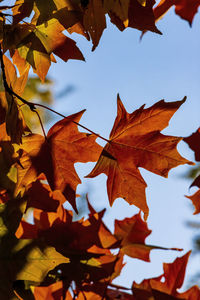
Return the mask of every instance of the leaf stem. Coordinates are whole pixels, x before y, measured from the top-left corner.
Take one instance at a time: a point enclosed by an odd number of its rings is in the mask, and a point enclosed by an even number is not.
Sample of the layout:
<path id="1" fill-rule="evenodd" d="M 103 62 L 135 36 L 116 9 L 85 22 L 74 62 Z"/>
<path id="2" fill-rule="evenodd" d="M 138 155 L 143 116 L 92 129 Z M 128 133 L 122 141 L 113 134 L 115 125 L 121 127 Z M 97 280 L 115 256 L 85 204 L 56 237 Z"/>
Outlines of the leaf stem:
<path id="1" fill-rule="evenodd" d="M 43 124 L 41 119 L 40 115 L 37 110 L 33 111 L 37 114 L 39 120 L 43 133 L 43 134 L 45 138 L 46 140 L 47 138 Z"/>
<path id="2" fill-rule="evenodd" d="M 31 111 L 36 112 L 39 118 L 40 123 L 45 137 L 46 137 L 46 135 L 44 131 L 44 128 L 42 124 L 41 117 L 40 119 L 39 114 L 36 110 L 36 106 L 43 108 L 52 112 L 64 118 L 68 118 L 66 116 L 56 111 L 49 107 L 42 104 L 30 102 L 20 96 L 11 89 L 8 85 L 6 77 L 4 61 L 3 60 L 3 56 L 1 44 L 0 45 L 0 58 L 2 74 L 3 82 L 5 91 L 7 92 L 12 96 L 14 96 L 20 100 L 21 100 L 22 103 L 28 105 Z M 72 121 L 73 123 L 82 128 L 97 136 L 98 137 L 107 142 L 109 142 L 109 140 L 96 133 L 83 125 L 75 121 Z"/>
<path id="3" fill-rule="evenodd" d="M 75 121 L 70 121 L 82 128 L 86 130 L 95 135 L 103 140 L 106 140 L 104 141 L 109 142 L 109 140 L 96 133 L 90 129 L 79 123 Z M 35 106 L 39 106 L 40 107 L 48 110 L 64 118 L 68 118 L 66 116 L 56 111 L 51 108 L 48 107 L 42 104 L 36 103 L 34 103 Z"/>

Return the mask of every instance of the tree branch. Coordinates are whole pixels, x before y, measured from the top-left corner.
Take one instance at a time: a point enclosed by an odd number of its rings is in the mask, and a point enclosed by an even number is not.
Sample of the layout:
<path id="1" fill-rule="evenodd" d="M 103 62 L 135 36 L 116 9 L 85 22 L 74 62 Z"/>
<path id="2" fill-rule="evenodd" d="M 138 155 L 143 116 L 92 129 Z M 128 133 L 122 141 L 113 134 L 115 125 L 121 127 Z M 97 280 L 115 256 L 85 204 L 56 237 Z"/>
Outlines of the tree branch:
<path id="1" fill-rule="evenodd" d="M 8 85 L 6 77 L 4 61 L 3 60 L 3 56 L 1 44 L 0 45 L 0 58 L 2 74 L 4 87 L 5 91 L 7 92 L 12 96 L 14 96 L 20 100 L 21 100 L 22 103 L 28 105 L 31 111 L 36 112 L 38 114 L 36 111 L 36 106 L 43 108 L 52 112 L 53 113 L 58 115 L 64 118 L 68 118 L 66 116 L 42 104 L 30 102 L 20 96 L 11 89 Z M 109 140 L 96 133 L 83 125 L 75 121 L 71 121 L 71 122 L 95 135 L 105 141 L 109 143 Z M 41 124 L 41 120 L 40 118 L 40 122 Z M 42 128 L 43 130 L 43 125 Z M 44 133 L 44 130 L 43 131 Z"/>

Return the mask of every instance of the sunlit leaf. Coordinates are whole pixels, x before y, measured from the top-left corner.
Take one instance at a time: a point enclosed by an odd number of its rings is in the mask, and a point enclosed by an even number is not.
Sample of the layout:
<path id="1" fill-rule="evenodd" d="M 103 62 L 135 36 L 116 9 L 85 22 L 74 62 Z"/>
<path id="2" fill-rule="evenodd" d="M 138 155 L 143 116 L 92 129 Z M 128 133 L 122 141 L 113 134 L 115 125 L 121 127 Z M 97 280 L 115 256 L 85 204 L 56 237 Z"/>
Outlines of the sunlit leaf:
<path id="1" fill-rule="evenodd" d="M 110 135 L 110 139 L 104 148 L 98 161 L 95 167 L 87 177 L 91 178 L 97 176 L 103 172 L 108 176 L 107 183 L 108 196 L 111 206 L 116 198 L 120 197 L 125 199 L 130 204 L 134 204 L 144 212 L 146 219 L 148 215 L 148 207 L 146 203 L 145 192 L 146 184 L 140 173 L 138 167 L 144 168 L 156 174 L 167 177 L 170 169 L 179 165 L 187 163 L 192 164 L 191 162 L 184 158 L 177 152 L 176 147 L 181 138 L 177 137 L 163 135 L 159 132 L 164 129 L 175 112 L 185 100 L 174 102 L 164 102 L 164 100 L 159 101 L 151 107 L 146 109 L 143 106 L 131 114 L 127 113 L 119 97 L 118 98 L 118 113 L 112 130 Z"/>

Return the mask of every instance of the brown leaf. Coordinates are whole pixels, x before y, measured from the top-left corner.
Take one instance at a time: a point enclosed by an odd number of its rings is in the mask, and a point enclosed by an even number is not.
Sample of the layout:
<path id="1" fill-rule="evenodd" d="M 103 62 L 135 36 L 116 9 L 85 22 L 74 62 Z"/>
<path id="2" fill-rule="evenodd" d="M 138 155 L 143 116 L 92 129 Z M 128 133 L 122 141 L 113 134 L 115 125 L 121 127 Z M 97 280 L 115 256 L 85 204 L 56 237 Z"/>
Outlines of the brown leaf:
<path id="1" fill-rule="evenodd" d="M 175 10 L 176 14 L 180 16 L 182 18 L 188 21 L 191 26 L 194 17 L 197 12 L 200 5 L 200 0 L 192 0 L 194 1 L 188 0 L 178 0 L 176 1 Z"/>
<path id="2" fill-rule="evenodd" d="M 184 256 L 176 258 L 176 260 L 172 263 L 165 263 L 163 264 L 164 274 L 157 278 L 153 279 L 152 278 L 150 282 L 153 289 L 161 291 L 171 295 L 176 296 L 177 291 L 183 284 L 186 268 L 191 251 L 188 251 Z M 163 282 L 159 279 L 163 278 L 164 276 L 165 281 Z"/>
<path id="3" fill-rule="evenodd" d="M 62 299 L 63 293 L 63 282 L 61 281 L 59 281 L 46 287 L 44 286 L 38 287 L 34 287 L 33 290 L 34 295 L 35 299 L 40 300 L 48 299 L 49 300 Z M 66 298 L 64 299 L 69 299 L 73 300 L 71 296 L 71 299 L 70 296 L 69 292 L 67 292 L 68 294 Z"/>
<path id="4" fill-rule="evenodd" d="M 14 150 L 14 148 L 12 144 L 11 139 L 7 134 L 6 129 L 6 124 L 4 123 L 0 125 L 0 168 L 1 172 L 0 181 L 0 188 L 6 189 L 7 192 L 11 194 L 13 193 L 15 186 L 16 175 L 15 172 L 12 173 L 14 165 L 16 161 L 17 156 Z"/>
<path id="5" fill-rule="evenodd" d="M 39 76 L 43 82 L 51 64 L 51 54 L 53 53 L 58 56 L 65 61 L 72 59 L 85 60 L 82 54 L 76 45 L 76 42 L 66 36 L 62 33 L 65 29 L 56 18 L 51 18 L 51 19 L 39 25 L 31 24 L 18 24 L 13 27 L 6 26 L 6 34 L 7 38 L 4 40 L 4 49 L 12 49 L 12 55 L 17 48 L 19 56 L 17 59 L 19 66 L 25 59 L 32 67 L 34 72 Z"/>
<path id="6" fill-rule="evenodd" d="M 147 223 L 141 219 L 141 215 L 140 213 L 130 218 L 125 218 L 125 219 L 121 221 L 117 220 L 115 222 L 115 230 L 114 234 L 116 238 L 120 243 L 120 246 L 122 253 L 134 258 L 137 258 L 146 261 L 150 261 L 149 255 L 151 250 L 154 249 L 176 250 L 180 250 L 182 249 L 166 248 L 145 244 L 145 239 L 149 236 L 151 232 L 152 231 L 148 229 Z"/>
<path id="7" fill-rule="evenodd" d="M 146 219 L 148 215 L 148 207 L 146 203 L 145 192 L 146 184 L 140 173 L 138 168 L 141 167 L 161 176 L 167 177 L 170 169 L 182 164 L 194 164 L 184 158 L 177 152 L 176 147 L 181 138 L 162 135 L 159 131 L 164 129 L 175 112 L 185 100 L 167 103 L 162 100 L 158 102 L 151 107 L 146 109 L 143 106 L 131 114 L 127 113 L 118 95 L 118 113 L 112 130 L 110 135 L 110 139 L 104 148 L 98 161 L 95 167 L 87 177 L 91 178 L 97 176 L 103 172 L 108 176 L 107 183 L 108 196 L 111 206 L 115 199 L 120 197 L 125 199 L 130 204 L 134 204 L 144 212 Z"/>
<path id="8" fill-rule="evenodd" d="M 197 214 L 200 213 L 200 188 L 199 190 L 195 192 L 192 196 L 186 196 L 187 198 L 191 200 L 195 208 L 195 210 L 193 214 Z"/>
<path id="9" fill-rule="evenodd" d="M 35 180 L 37 181 L 31 183 L 25 195 L 25 196 L 27 200 L 27 205 L 26 210 L 30 207 L 36 208 L 40 209 L 44 211 L 53 211 L 55 212 L 59 205 L 60 204 L 62 204 L 67 200 L 59 190 L 52 191 L 49 186 L 50 185 L 44 184 L 42 184 L 39 180 Z"/>
<path id="10" fill-rule="evenodd" d="M 66 280 L 70 282 L 73 280 L 78 283 L 80 288 L 80 283 L 103 280 L 104 281 L 110 281 L 120 274 L 120 272 L 123 266 L 123 255 L 113 255 L 109 250 L 102 247 L 98 234 L 101 224 L 105 226 L 102 221 L 102 212 L 90 216 L 87 220 L 83 220 L 72 222 L 72 214 L 61 206 L 60 205 L 56 213 L 50 213 L 34 210 L 34 225 L 22 221 L 16 233 L 17 238 L 33 238 L 40 240 L 53 247 L 60 253 L 70 259 L 70 265 L 63 264 L 57 268 L 62 271 L 62 278 L 66 278 Z M 56 274 L 57 270 L 52 271 Z"/>
<path id="11" fill-rule="evenodd" d="M 161 0 L 158 4 L 154 9 L 155 20 L 157 21 L 162 18 L 167 11 L 173 6 L 175 5 L 175 11 L 177 15 L 178 15 L 185 20 L 187 20 L 191 26 L 194 17 L 198 10 L 198 8 L 200 4 L 200 0 L 192 0 L 194 1 L 186 0 Z"/>
<path id="12" fill-rule="evenodd" d="M 90 0 L 84 14 L 83 21 L 84 28 L 88 31 L 92 39 L 93 45 L 92 52 L 96 48 L 103 32 L 106 27 L 106 23 L 105 14 L 103 7 L 102 0 Z"/>
<path id="13" fill-rule="evenodd" d="M 200 127 L 198 130 L 191 135 L 183 139 L 189 146 L 194 152 L 195 156 L 195 160 L 198 161 L 200 161 Z"/>
<path id="14" fill-rule="evenodd" d="M 153 0 L 149 0 L 147 1 L 145 6 L 143 6 L 140 4 L 135 0 L 131 1 L 130 0 L 129 15 L 129 27 L 136 28 L 142 31 L 144 30 L 148 30 L 159 34 L 162 34 L 155 25 L 155 19 L 152 7 L 155 3 L 155 1 Z"/>
<path id="15" fill-rule="evenodd" d="M 154 4 L 154 0 L 148 0 L 145 5 L 141 5 L 138 0 L 132 0 L 127 2 L 127 0 L 122 3 L 121 5 L 121 1 L 114 1 L 116 2 L 115 6 L 110 6 L 108 12 L 111 19 L 111 22 L 115 24 L 118 28 L 118 29 L 122 31 L 123 30 L 127 27 L 135 28 L 142 31 L 147 30 L 155 32 L 161 34 L 161 33 L 157 28 L 155 25 L 155 20 L 153 10 L 152 8 Z M 128 16 L 127 13 L 127 4 L 128 6 Z M 118 6 L 117 8 L 117 4 L 118 2 Z"/>
<path id="16" fill-rule="evenodd" d="M 12 95 L 7 91 L 5 91 L 5 94 L 1 94 L 1 99 L 2 103 L 4 103 L 6 111 L 6 129 L 8 134 L 11 138 L 11 141 L 18 144 L 21 143 L 21 139 L 23 134 L 27 131 L 29 130 L 26 125 L 22 112 L 19 107 L 18 99 Z M 3 60 L 4 60 L 6 80 L 8 85 L 14 92 L 20 96 L 23 92 L 27 81 L 29 71 L 29 67 L 25 69 L 23 74 L 19 77 L 17 77 L 17 73 L 15 68 L 14 66 L 8 58 L 4 55 Z M 6 100 L 7 101 L 7 105 L 5 105 Z"/>
<path id="17" fill-rule="evenodd" d="M 24 18 L 29 17 L 32 11 L 33 7 L 35 1 L 33 0 L 17 0 L 15 1 L 15 5 L 12 9 L 13 15 L 13 22 L 14 24 L 18 23 L 24 19 Z"/>
<path id="18" fill-rule="evenodd" d="M 196 186 L 200 188 L 200 175 L 198 176 L 197 176 L 193 182 L 190 187 Z"/>
<path id="19" fill-rule="evenodd" d="M 133 282 L 132 288 L 134 296 L 136 300 L 147 300 L 151 298 L 157 300 L 171 300 L 175 299 L 196 300 L 200 295 L 200 290 L 195 286 L 183 293 L 180 293 L 176 290 L 182 287 L 184 279 L 186 267 L 191 250 L 183 256 L 178 258 L 172 263 L 167 264 L 165 263 L 163 264 L 164 270 L 164 274 L 156 278 L 148 279 L 144 280 L 139 284 Z"/>
<path id="20" fill-rule="evenodd" d="M 76 1 L 72 0 L 64 0 L 65 4 L 65 5 L 58 10 L 59 11 L 54 12 L 53 17 L 57 19 L 62 25 L 70 34 L 74 32 L 82 35 L 88 39 L 89 41 L 89 35 L 85 28 L 84 29 L 83 20 L 83 12 L 82 10 Z M 60 4 L 60 1 L 57 2 Z"/>
<path id="21" fill-rule="evenodd" d="M 140 213 L 130 218 L 125 218 L 124 220 L 120 221 L 116 220 L 115 223 L 115 233 L 114 231 L 115 236 L 120 242 L 121 251 L 125 254 L 129 256 L 147 261 L 150 261 L 149 256 L 149 255 L 151 248 L 146 245 L 145 244 L 145 240 L 147 236 L 152 232 L 148 229 L 147 224 L 147 223 L 142 220 L 140 214 Z"/>
<path id="22" fill-rule="evenodd" d="M 96 161 L 98 158 L 102 148 L 95 142 L 96 136 L 89 134 L 79 132 L 77 126 L 74 122 L 78 123 L 84 111 L 81 112 L 71 115 L 56 123 L 48 132 L 47 139 L 37 134 L 32 134 L 25 137 L 24 136 L 22 148 L 24 152 L 23 153 L 20 161 L 23 168 L 19 165 L 17 166 L 18 170 L 18 180 L 17 193 L 33 181 L 42 173 L 44 173 L 49 183 L 52 190 L 59 189 L 74 208 L 76 210 L 75 198 L 76 196 L 76 186 L 81 183 L 81 181 L 76 172 L 74 167 L 74 163 L 81 162 Z"/>
<path id="23" fill-rule="evenodd" d="M 111 13 L 116 15 L 123 23 L 126 28 L 128 25 L 128 13 L 130 0 L 126 0 L 122 1 L 118 0 L 119 1 L 113 0 L 106 0 L 108 1 L 104 1 L 103 6 L 104 4 L 104 8 L 107 13 Z"/>
<path id="24" fill-rule="evenodd" d="M 163 17 L 171 7 L 175 4 L 176 0 L 161 0 L 158 4 L 154 9 L 153 12 L 154 10 L 155 21 L 157 21 Z"/>
<path id="25" fill-rule="evenodd" d="M 199 286 L 195 285 L 196 286 L 192 286 L 190 289 L 183 293 L 182 292 L 178 298 L 182 299 L 191 300 L 195 300 L 200 298 L 200 290 Z"/>
<path id="26" fill-rule="evenodd" d="M 190 148 L 190 149 L 194 151 L 196 161 L 200 161 L 200 127 L 199 129 L 191 135 L 183 139 L 188 145 Z M 200 211 L 200 189 L 199 189 L 191 196 L 186 196 L 187 198 L 191 200 L 195 208 L 195 210 L 193 214 L 198 214 Z M 196 186 L 200 188 L 200 175 L 198 176 L 197 176 L 193 182 L 192 181 L 191 187 Z"/>

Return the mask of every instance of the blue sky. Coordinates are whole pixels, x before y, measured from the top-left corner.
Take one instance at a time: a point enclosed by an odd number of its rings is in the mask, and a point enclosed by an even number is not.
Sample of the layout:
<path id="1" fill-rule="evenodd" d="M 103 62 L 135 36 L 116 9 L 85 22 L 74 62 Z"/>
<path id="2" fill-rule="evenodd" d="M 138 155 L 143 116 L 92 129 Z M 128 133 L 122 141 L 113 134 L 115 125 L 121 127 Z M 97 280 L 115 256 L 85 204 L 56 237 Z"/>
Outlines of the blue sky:
<path id="1" fill-rule="evenodd" d="M 131 112 L 145 103 L 147 107 L 164 98 L 167 102 L 180 100 L 186 95 L 188 100 L 174 115 L 168 128 L 163 131 L 165 134 L 185 137 L 189 135 L 199 127 L 200 121 L 199 111 L 200 91 L 200 86 L 199 82 L 200 72 L 199 52 L 200 48 L 199 36 L 200 30 L 198 24 L 200 20 L 199 14 L 195 17 L 192 28 L 184 21 L 174 14 L 173 9 L 156 25 L 163 32 L 162 36 L 147 32 L 140 43 L 140 32 L 129 28 L 122 33 L 109 22 L 96 50 L 91 53 L 91 44 L 82 37 L 75 34 L 72 35 L 85 56 L 86 62 L 76 61 L 71 60 L 65 64 L 58 59 L 58 63 L 52 65 L 49 75 L 55 80 L 54 89 L 55 93 L 70 84 L 75 86 L 75 91 L 67 96 L 57 100 L 54 107 L 58 111 L 67 115 L 83 109 L 87 109 L 80 123 L 105 137 L 108 137 L 116 115 L 116 95 L 119 94 L 127 110 Z M 188 170 L 189 166 L 181 166 L 170 171 L 168 179 L 160 177 L 142 169 L 141 172 L 148 185 L 146 193 L 150 212 L 148 223 L 152 233 L 147 240 L 149 244 L 167 247 L 177 247 L 182 248 L 186 251 L 192 248 L 191 239 L 194 232 L 184 224 L 189 220 L 193 221 L 199 220 L 199 216 L 192 216 L 193 208 L 188 199 L 183 196 L 189 193 L 190 181 L 182 178 L 183 173 Z M 83 179 L 92 168 L 93 164 L 89 162 L 87 165 L 77 164 L 76 169 L 81 178 L 83 183 L 78 189 L 79 193 L 89 190 L 89 199 L 96 209 L 107 207 L 108 209 L 104 219 L 109 228 L 113 229 L 114 219 L 128 218 L 139 211 L 133 206 L 129 206 L 123 199 L 117 199 L 112 208 L 109 207 L 106 189 L 106 176 L 102 174 L 94 179 Z M 156 276 L 162 273 L 162 263 L 172 261 L 183 253 L 168 251 L 161 251 L 153 250 L 151 256 L 151 263 L 147 263 L 134 259 L 127 259 L 128 263 L 120 277 L 116 282 L 129 286 L 133 280 L 140 281 L 144 278 Z M 188 159 L 193 160 L 193 154 L 182 141 L 178 147 L 181 154 Z M 197 259 L 190 259 L 190 264 L 188 270 L 188 277 L 197 270 Z M 105 145 L 100 140 L 100 144 Z"/>

